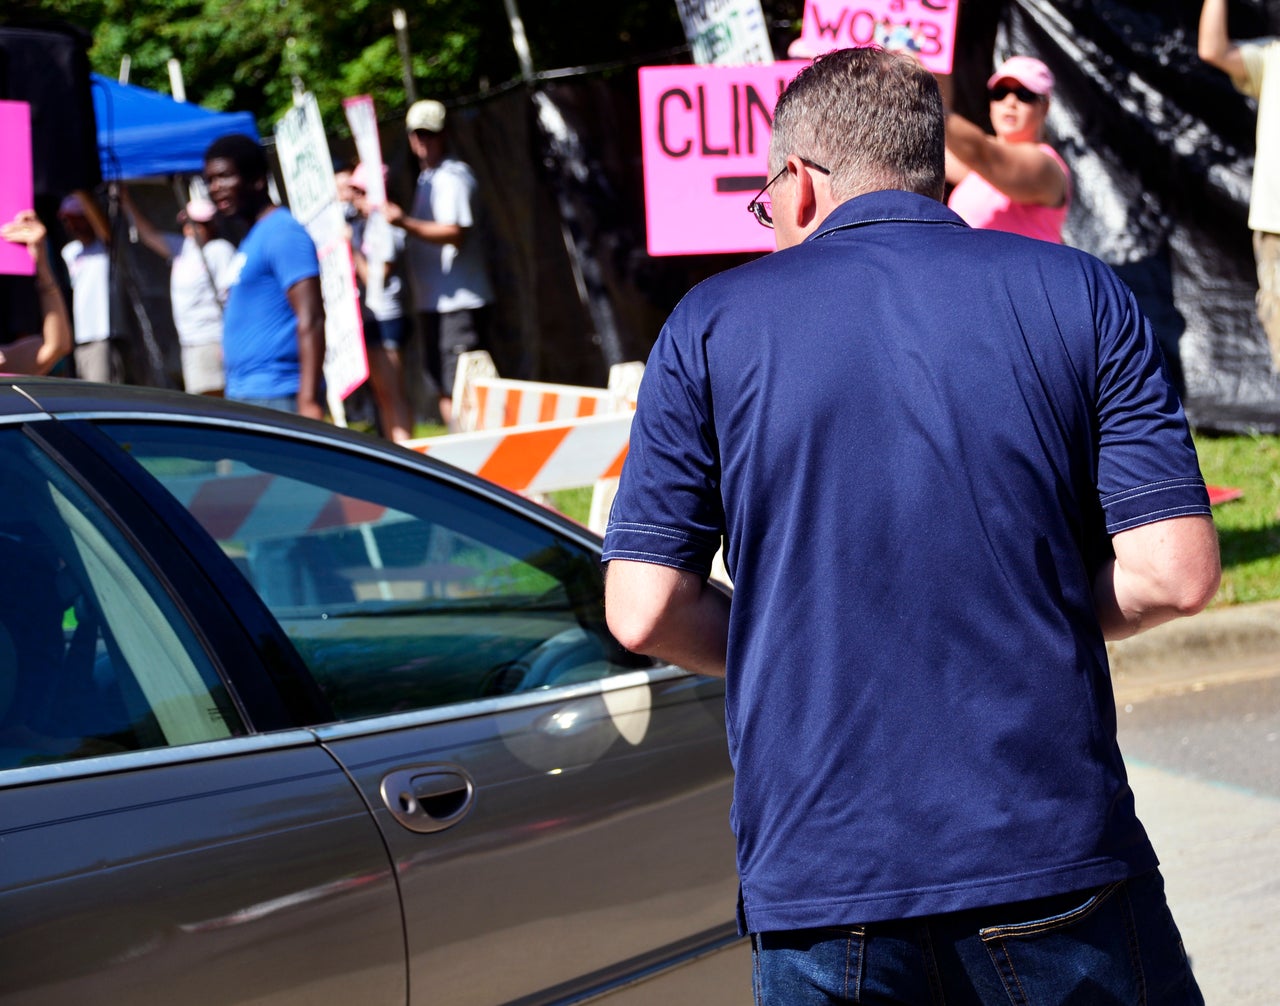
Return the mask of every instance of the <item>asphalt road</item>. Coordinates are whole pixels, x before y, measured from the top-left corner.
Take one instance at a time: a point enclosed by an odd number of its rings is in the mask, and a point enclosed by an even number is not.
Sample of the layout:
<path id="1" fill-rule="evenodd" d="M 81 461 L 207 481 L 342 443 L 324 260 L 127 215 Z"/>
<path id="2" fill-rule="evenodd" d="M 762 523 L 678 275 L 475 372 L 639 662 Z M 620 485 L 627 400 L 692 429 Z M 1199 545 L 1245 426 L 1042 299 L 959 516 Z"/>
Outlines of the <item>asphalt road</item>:
<path id="1" fill-rule="evenodd" d="M 1273 1006 L 1280 986 L 1280 956 L 1274 951 L 1280 936 L 1280 653 L 1212 667 L 1210 674 L 1189 674 L 1177 682 L 1118 685 L 1119 737 L 1128 764 L 1139 813 L 1161 858 L 1170 903 L 1208 1005 Z"/>

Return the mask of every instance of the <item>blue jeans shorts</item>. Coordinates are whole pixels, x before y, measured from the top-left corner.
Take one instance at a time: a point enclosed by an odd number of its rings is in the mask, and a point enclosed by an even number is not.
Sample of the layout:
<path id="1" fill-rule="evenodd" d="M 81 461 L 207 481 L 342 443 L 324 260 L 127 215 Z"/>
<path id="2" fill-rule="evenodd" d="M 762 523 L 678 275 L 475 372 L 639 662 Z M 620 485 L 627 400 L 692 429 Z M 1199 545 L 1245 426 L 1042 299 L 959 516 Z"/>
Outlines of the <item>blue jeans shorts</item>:
<path id="1" fill-rule="evenodd" d="M 1164 897 L 1163 881 L 1158 871 L 1152 872 L 1095 890 L 944 915 L 844 927 L 752 934 L 754 995 L 757 1006 L 801 1006 L 854 1003 L 977 1006 L 1203 1006 L 1203 1000 Z"/>

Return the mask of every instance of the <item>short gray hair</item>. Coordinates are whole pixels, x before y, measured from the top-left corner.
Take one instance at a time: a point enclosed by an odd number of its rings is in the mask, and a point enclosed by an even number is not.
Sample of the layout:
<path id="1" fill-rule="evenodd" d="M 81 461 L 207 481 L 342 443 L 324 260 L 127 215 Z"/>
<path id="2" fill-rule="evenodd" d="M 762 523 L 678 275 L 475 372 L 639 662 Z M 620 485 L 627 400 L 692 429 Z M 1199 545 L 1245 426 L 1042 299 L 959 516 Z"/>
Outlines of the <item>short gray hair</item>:
<path id="1" fill-rule="evenodd" d="M 819 57 L 793 79 L 776 103 L 770 152 L 770 176 L 781 171 L 789 154 L 796 154 L 829 169 L 833 196 L 842 201 L 873 190 L 902 189 L 941 200 L 945 180 L 943 107 L 936 79 L 914 58 L 870 47 L 835 51 Z"/>

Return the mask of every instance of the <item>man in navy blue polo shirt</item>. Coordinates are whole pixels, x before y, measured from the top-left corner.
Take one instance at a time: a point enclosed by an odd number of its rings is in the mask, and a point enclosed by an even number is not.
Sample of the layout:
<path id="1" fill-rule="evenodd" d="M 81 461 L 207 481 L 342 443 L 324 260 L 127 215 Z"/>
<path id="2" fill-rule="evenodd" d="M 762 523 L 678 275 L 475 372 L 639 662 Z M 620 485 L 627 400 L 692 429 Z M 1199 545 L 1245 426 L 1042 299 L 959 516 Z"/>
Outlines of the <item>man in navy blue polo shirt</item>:
<path id="1" fill-rule="evenodd" d="M 943 111 L 935 80 L 912 59 L 864 48 L 822 56 L 792 82 L 776 106 L 768 185 L 750 208 L 776 231 L 778 252 L 705 281 L 685 297 L 666 324 L 647 365 L 626 464 L 605 541 L 608 624 L 626 647 L 727 679 L 727 724 L 737 777 L 734 803 L 743 929 L 752 934 L 757 1003 L 861 1002 L 1201 1003 L 1165 900 L 1156 857 L 1137 816 L 1120 753 L 1104 642 L 1201 609 L 1217 590 L 1217 538 L 1189 430 L 1150 330 L 1130 293 L 1102 263 L 1073 249 L 967 226 L 943 204 Z M 735 588 L 732 603 L 705 580 L 721 540 Z"/>

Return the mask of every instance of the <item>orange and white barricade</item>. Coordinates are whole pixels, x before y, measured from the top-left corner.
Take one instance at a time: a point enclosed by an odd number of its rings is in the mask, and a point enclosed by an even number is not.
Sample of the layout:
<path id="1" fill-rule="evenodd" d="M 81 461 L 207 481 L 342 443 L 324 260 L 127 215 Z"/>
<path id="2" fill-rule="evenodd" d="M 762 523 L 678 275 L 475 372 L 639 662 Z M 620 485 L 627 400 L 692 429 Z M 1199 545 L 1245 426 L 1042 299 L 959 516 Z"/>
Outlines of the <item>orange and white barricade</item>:
<path id="1" fill-rule="evenodd" d="M 453 390 L 455 421 L 462 432 L 406 442 L 405 446 L 423 452 L 528 496 L 536 496 L 557 490 L 594 486 L 588 526 L 602 532 L 627 450 L 631 421 L 644 364 L 630 363 L 611 367 L 609 388 L 603 389 L 499 378 L 490 355 L 482 351 L 462 354 Z"/>

